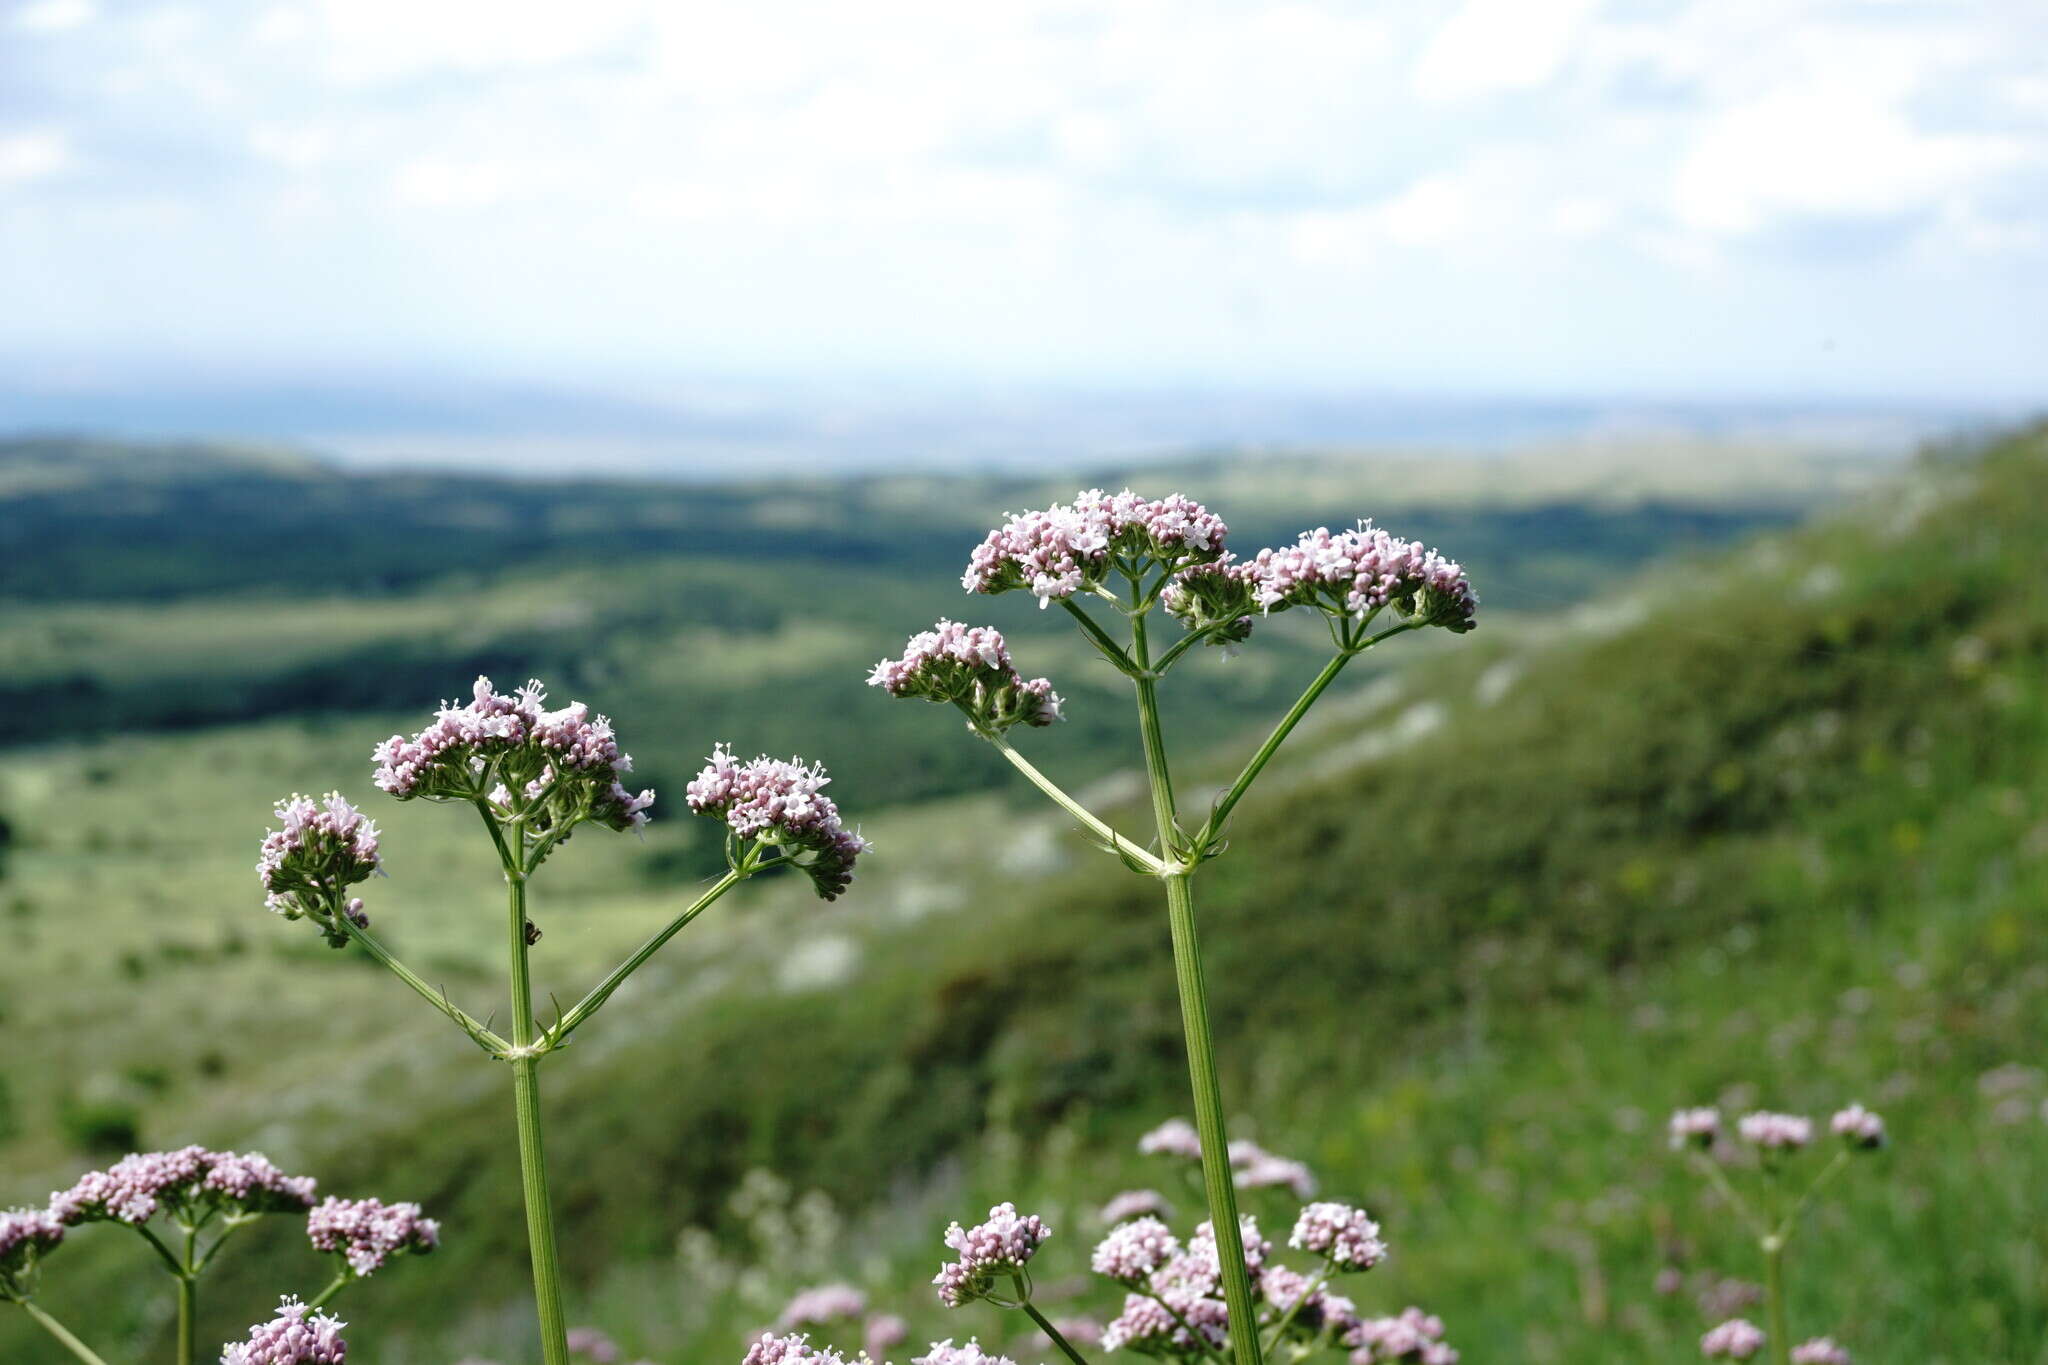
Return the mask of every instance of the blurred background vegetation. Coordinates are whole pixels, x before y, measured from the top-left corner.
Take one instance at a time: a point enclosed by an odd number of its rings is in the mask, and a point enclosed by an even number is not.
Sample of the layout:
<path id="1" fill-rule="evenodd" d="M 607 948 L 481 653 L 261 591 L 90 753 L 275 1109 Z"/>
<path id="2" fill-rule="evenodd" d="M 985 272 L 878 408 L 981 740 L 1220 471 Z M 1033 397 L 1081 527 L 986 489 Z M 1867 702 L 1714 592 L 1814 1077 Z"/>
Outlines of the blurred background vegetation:
<path id="1" fill-rule="evenodd" d="M 1713 1277 L 1754 1273 L 1743 1247 L 1663 1147 L 1662 1117 L 1680 1103 L 1882 1109 L 1898 1139 L 1817 1214 L 1794 1273 L 1799 1334 L 1835 1333 L 1865 1362 L 2048 1362 L 2048 951 L 2040 932 L 2048 846 L 2048 433 L 2033 430 L 1930 450 L 1907 466 L 1736 448 L 1692 460 L 1217 455 L 1042 479 L 911 477 L 777 484 L 567 483 L 353 472 L 279 452 L 30 439 L 0 445 L 0 1204 L 33 1200 L 125 1149 L 196 1141 L 262 1150 L 338 1193 L 419 1199 L 445 1221 L 445 1251 L 392 1270 L 345 1302 L 370 1361 L 527 1360 L 518 1187 L 502 1076 L 365 959 L 262 913 L 253 853 L 276 797 L 340 786 L 380 818 L 391 879 L 368 888 L 376 926 L 424 974 L 484 1014 L 500 989 L 492 855 L 447 811 L 371 800 L 369 747 L 487 671 L 506 684 L 532 675 L 611 714 L 661 801 L 645 841 L 586 836 L 548 866 L 535 894 L 544 988 L 574 993 L 691 894 L 718 856 L 681 807 L 681 787 L 715 741 L 822 759 L 876 848 L 847 900 L 825 907 L 790 883 L 748 888 L 674 943 L 544 1075 L 574 1313 L 661 1365 L 726 1360 L 803 1283 L 849 1278 L 935 1335 L 1000 1334 L 993 1316 L 944 1320 L 925 1287 L 945 1220 L 1014 1197 L 1055 1224 L 1050 1285 L 1081 1273 L 1100 1200 L 1171 1176 L 1135 1155 L 1135 1135 L 1185 1105 L 1164 917 L 1144 884 L 1114 876 L 946 713 L 870 694 L 865 668 L 942 613 L 995 623 L 1067 695 L 1070 723 L 1023 740 L 1035 760 L 1142 828 L 1128 697 L 1055 615 L 958 591 L 966 551 L 999 514 L 1095 483 L 1188 491 L 1225 514 L 1242 549 L 1365 514 L 1465 561 L 1487 605 L 1477 635 L 1390 650 L 1346 677 L 1236 818 L 1232 852 L 1197 884 L 1237 1130 L 1315 1165 L 1327 1190 L 1381 1216 L 1396 1255 L 1358 1286 L 1369 1310 L 1427 1304 L 1472 1362 L 1691 1359 Z M 1278 621 L 1233 661 L 1205 652 L 1173 675 L 1167 720 L 1190 789 L 1221 781 L 1319 663 L 1319 635 Z M 45 1292 L 116 1360 L 162 1352 L 168 1303 L 135 1241 L 99 1229 L 62 1250 Z M 220 1341 L 321 1270 L 281 1226 L 234 1250 L 205 1310 Z M 40 1362 L 49 1348 L 0 1314 L 0 1359 Z"/>

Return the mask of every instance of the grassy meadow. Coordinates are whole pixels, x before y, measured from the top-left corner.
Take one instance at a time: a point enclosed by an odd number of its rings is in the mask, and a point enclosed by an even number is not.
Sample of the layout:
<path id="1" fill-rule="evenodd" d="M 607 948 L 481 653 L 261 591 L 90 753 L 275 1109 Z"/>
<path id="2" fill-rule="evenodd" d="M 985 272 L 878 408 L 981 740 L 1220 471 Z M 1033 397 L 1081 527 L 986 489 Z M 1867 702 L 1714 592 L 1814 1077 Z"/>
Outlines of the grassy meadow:
<path id="1" fill-rule="evenodd" d="M 1200 1201 L 1133 1141 L 1184 1104 L 1178 1017 L 1157 889 L 1113 870 L 940 709 L 890 702 L 859 685 L 869 663 L 941 613 L 994 622 L 1066 694 L 1071 721 L 1019 745 L 1128 828 L 1144 826 L 1126 688 L 1047 612 L 958 592 L 959 564 L 994 515 L 1072 488 L 995 480 L 876 480 L 798 489 L 566 486 L 344 474 L 291 457 L 26 443 L 0 448 L 0 812 L 9 828 L 0 893 L 0 1203 L 34 1199 L 133 1144 L 253 1146 L 337 1192 L 419 1200 L 444 1221 L 445 1249 L 352 1291 L 341 1312 L 379 1365 L 525 1364 L 529 1325 L 506 1077 L 371 963 L 262 913 L 252 862 L 273 798 L 340 785 L 381 820 L 390 879 L 365 888 L 376 930 L 478 1015 L 499 992 L 497 874 L 487 842 L 453 811 L 370 799 L 368 748 L 482 671 L 540 676 L 610 712 L 663 798 L 644 842 L 586 830 L 537 879 L 542 988 L 575 995 L 716 867 L 679 791 L 713 740 L 824 759 L 875 848 L 848 898 L 826 907 L 790 881 L 745 888 L 677 940 L 542 1075 L 573 1313 L 660 1365 L 725 1361 L 803 1284 L 848 1278 L 930 1337 L 1004 1334 L 993 1309 L 939 1310 L 928 1289 L 944 1222 L 1013 1198 L 1055 1225 L 1040 1282 L 1081 1290 L 1096 1204 L 1138 1184 Z M 1210 460 L 1128 477 L 1212 500 L 1245 548 L 1368 512 L 1465 560 L 1486 603 L 1479 633 L 1368 659 L 1338 686 L 1235 817 L 1231 853 L 1196 879 L 1234 1130 L 1315 1166 L 1329 1195 L 1364 1203 L 1385 1225 L 1394 1256 L 1354 1286 L 1368 1311 L 1429 1306 L 1471 1363 L 1694 1360 L 1708 1277 L 1757 1278 L 1753 1254 L 1663 1143 L 1662 1118 L 1681 1103 L 1827 1110 L 1860 1098 L 1890 1118 L 1895 1146 L 1849 1173 L 1810 1221 L 1792 1263 L 1796 1335 L 1834 1333 L 1866 1364 L 2048 1363 L 2048 943 L 2048 435 L 2032 431 L 1887 475 L 1779 461 L 1700 484 L 1578 484 L 1525 468 L 1462 485 L 1437 462 Z M 1165 690 L 1185 784 L 1219 783 L 1319 664 L 1316 635 L 1272 630 L 1236 659 L 1192 658 Z M 53 1257 L 44 1296 L 117 1361 L 162 1355 L 168 1299 L 139 1241 L 100 1227 Z M 325 1275 L 285 1226 L 249 1233 L 209 1284 L 203 1340 L 221 1340 Z M 51 1346 L 0 1314 L 0 1360 L 55 1361 Z M 1060 1309 L 1114 1311 L 1093 1289 Z"/>

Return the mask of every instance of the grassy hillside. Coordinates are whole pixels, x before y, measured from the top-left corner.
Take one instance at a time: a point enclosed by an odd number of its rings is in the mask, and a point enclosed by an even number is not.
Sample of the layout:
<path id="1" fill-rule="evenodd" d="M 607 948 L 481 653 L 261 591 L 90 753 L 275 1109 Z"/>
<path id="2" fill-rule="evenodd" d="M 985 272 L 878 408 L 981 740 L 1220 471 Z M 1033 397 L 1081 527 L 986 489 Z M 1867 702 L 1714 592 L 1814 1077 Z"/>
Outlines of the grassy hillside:
<path id="1" fill-rule="evenodd" d="M 1858 1096 L 1891 1111 L 1900 1141 L 1878 1178 L 1843 1185 L 1853 1218 L 1821 1221 L 1798 1290 L 1806 1321 L 1852 1339 L 1863 1361 L 2042 1361 L 2048 1342 L 2041 1078 L 2008 1071 L 1987 1099 L 1980 1074 L 2040 1057 L 2048 958 L 2029 926 L 2048 887 L 2044 559 L 2048 442 L 2033 434 L 1974 461 L 1937 462 L 1856 512 L 1557 620 L 1510 617 L 1397 677 L 1351 682 L 1238 817 L 1232 856 L 1199 886 L 1232 1085 L 1250 1127 L 1383 1215 L 1398 1252 L 1371 1292 L 1437 1307 L 1472 1360 L 1688 1359 L 1698 1314 L 1648 1290 L 1673 1228 L 1689 1265 L 1746 1269 L 1663 1154 L 1656 1128 L 1666 1108 L 1716 1096 L 1820 1107 Z M 1162 918 L 1139 884 L 1109 882 L 1058 822 L 979 796 L 882 812 L 868 824 L 882 847 L 855 897 L 826 910 L 783 886 L 700 924 L 548 1073 L 568 1260 L 584 1278 L 578 1317 L 600 1316 L 635 1351 L 664 1362 L 728 1359 L 775 1291 L 818 1268 L 780 1262 L 724 1283 L 698 1249 L 672 1260 L 675 1230 L 701 1221 L 732 1243 L 731 1196 L 757 1167 L 826 1193 L 855 1219 L 814 1258 L 893 1290 L 936 1328 L 922 1288 L 944 1216 L 1001 1194 L 1047 1205 L 1071 1267 L 1088 1242 L 1077 1210 L 1143 1174 L 1129 1140 L 1179 1103 L 1177 1037 Z M 323 1172 L 336 1187 L 427 1199 L 447 1218 L 449 1247 L 348 1305 L 380 1362 L 443 1361 L 486 1346 L 512 1361 L 518 1264 L 500 1076 L 384 979 L 260 914 L 245 863 L 274 791 L 364 779 L 363 750 L 396 721 L 368 710 L 239 727 L 48 743 L 10 755 L 1 801 L 23 836 L 0 899 L 14 1120 L 4 1194 L 37 1194 L 81 1164 L 62 1110 L 129 1104 L 151 1141 L 238 1141 Z M 376 886 L 379 926 L 467 999 L 492 988 L 466 921 L 494 916 L 488 862 L 447 811 L 385 811 L 393 880 Z M 645 849 L 580 842 L 549 868 L 538 898 L 550 976 L 575 984 L 673 904 L 686 873 L 656 832 Z M 103 1239 L 82 1239 L 52 1301 L 93 1306 L 110 1343 L 156 1329 Z M 1121 732 L 1124 702 L 1072 652 L 1044 662 L 1104 734 Z M 278 1288 L 284 1261 L 242 1257 L 213 1314 L 223 1334 Z M 996 767 L 935 710 L 867 701 L 844 680 L 844 716 L 901 715 L 974 764 Z M 1242 715 L 1179 731 L 1193 743 L 1234 744 Z M 847 655 L 863 660 L 892 645 L 912 619 Z M 1248 661 L 1199 660 L 1187 675 L 1221 677 Z M 1030 624 L 1027 605 L 1004 601 L 989 616 Z"/>

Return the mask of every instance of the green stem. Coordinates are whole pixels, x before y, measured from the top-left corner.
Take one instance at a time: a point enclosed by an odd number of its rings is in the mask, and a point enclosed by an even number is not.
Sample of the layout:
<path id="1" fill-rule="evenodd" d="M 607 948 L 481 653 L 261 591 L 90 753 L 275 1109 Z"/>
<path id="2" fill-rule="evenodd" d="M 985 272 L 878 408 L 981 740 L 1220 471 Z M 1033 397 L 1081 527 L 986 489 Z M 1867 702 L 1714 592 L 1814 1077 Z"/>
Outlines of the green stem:
<path id="1" fill-rule="evenodd" d="M 143 1237 L 157 1253 L 173 1276 L 184 1277 L 185 1267 L 176 1256 L 146 1224 L 131 1224 L 135 1231 Z"/>
<path id="2" fill-rule="evenodd" d="M 1720 1164 L 1704 1153 L 1694 1153 L 1694 1162 L 1736 1213 L 1759 1239 L 1767 1237 L 1770 1231 L 1764 1221 L 1739 1194 L 1728 1179 Z"/>
<path id="3" fill-rule="evenodd" d="M 509 935 L 511 970 L 512 1040 L 510 1062 L 513 1072 L 518 1145 L 543 1359 L 547 1365 L 569 1365 L 559 1263 L 548 1188 L 539 1104 L 538 1075 L 539 1054 L 533 1049 L 534 1028 L 527 928 L 525 875 L 499 841 L 509 889 Z"/>
<path id="4" fill-rule="evenodd" d="M 1023 1311 L 1031 1318 L 1062 1353 L 1075 1365 L 1088 1365 L 1088 1363 L 1042 1313 L 1031 1303 L 1027 1300 L 1019 1304 Z"/>
<path id="5" fill-rule="evenodd" d="M 311 1309 L 317 1309 L 326 1305 L 338 1292 L 349 1284 L 353 1277 L 347 1269 L 342 1269 L 336 1276 L 307 1306 Z"/>
<path id="6" fill-rule="evenodd" d="M 85 1365 L 106 1365 L 105 1361 L 53 1317 L 30 1300 L 18 1300 L 19 1304 L 29 1315 L 74 1356 Z"/>
<path id="7" fill-rule="evenodd" d="M 1180 1310 L 1147 1284 L 1140 1287 L 1141 1291 L 1167 1311 L 1189 1337 L 1190 1341 L 1212 1359 L 1221 1360 L 1222 1356 L 1206 1335 L 1194 1327 Z"/>
<path id="8" fill-rule="evenodd" d="M 1091 617 L 1069 598 L 1060 600 L 1060 605 L 1072 615 L 1101 653 L 1117 668 L 1128 675 L 1134 675 L 1145 666 L 1135 662 Z"/>
<path id="9" fill-rule="evenodd" d="M 1182 867 L 1164 873 L 1177 986 L 1182 1009 L 1189 1071 L 1207 1203 L 1222 1276 L 1233 1355 L 1238 1365 L 1264 1365 L 1244 1255 L 1218 1077 L 1188 869 Z M 1163 855 L 1177 860 L 1180 856 L 1173 798 L 1142 614 L 1132 616 L 1133 655 L 1140 668 L 1134 679 L 1148 774 Z"/>
<path id="10" fill-rule="evenodd" d="M 177 1282 L 177 1357 L 178 1365 L 193 1365 L 196 1358 L 196 1301 L 197 1281 L 189 1275 L 182 1275 Z"/>
<path id="11" fill-rule="evenodd" d="M 1780 1223 L 1777 1234 L 1781 1242 L 1788 1242 L 1796 1229 L 1796 1224 L 1801 1214 L 1822 1189 L 1853 1159 L 1851 1153 L 1845 1149 L 1837 1154 L 1808 1187 Z"/>
<path id="12" fill-rule="evenodd" d="M 650 958 L 672 937 L 750 873 L 734 869 L 729 871 L 700 897 L 667 925 L 646 941 L 565 1015 L 549 1035 L 549 1047 L 559 1046 L 579 1026 L 598 1010 L 627 978 Z"/>
<path id="13" fill-rule="evenodd" d="M 1765 1256 L 1769 1346 L 1774 1365 L 1790 1365 L 1790 1344 L 1785 1301 L 1783 1262 L 1785 1244 L 1782 1238 L 1773 1235 L 1765 1238 L 1762 1244 Z"/>
<path id="14" fill-rule="evenodd" d="M 1120 854 L 1141 866 L 1155 876 L 1163 869 L 1158 859 L 1126 838 L 1055 784 L 999 735 L 990 735 L 988 740 L 1006 759 L 1058 805 Z"/>
<path id="15" fill-rule="evenodd" d="M 349 936 L 422 998 L 453 1021 L 487 1051 L 503 1052 L 506 1042 L 451 1002 L 444 991 L 437 991 L 407 967 L 365 929 L 357 925 L 344 914 L 340 918 L 345 931 Z"/>
<path id="16" fill-rule="evenodd" d="M 1337 653 L 1324 667 L 1250 759 L 1239 776 L 1215 805 L 1204 830 L 1205 844 L 1221 830 L 1227 817 L 1308 711 L 1354 656 L 1349 653 Z"/>

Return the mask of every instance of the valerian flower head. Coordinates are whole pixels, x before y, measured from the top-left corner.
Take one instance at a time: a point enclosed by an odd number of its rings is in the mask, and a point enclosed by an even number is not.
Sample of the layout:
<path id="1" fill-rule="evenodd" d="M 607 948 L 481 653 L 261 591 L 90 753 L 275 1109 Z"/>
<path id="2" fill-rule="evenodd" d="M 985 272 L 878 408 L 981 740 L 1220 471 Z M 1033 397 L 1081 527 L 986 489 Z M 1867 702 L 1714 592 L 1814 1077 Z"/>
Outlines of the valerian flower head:
<path id="1" fill-rule="evenodd" d="M 1112 1225 L 1143 1216 L 1171 1217 L 1174 1211 L 1173 1204 L 1156 1189 L 1127 1190 L 1113 1197 L 1102 1207 L 1097 1216 L 1102 1223 Z"/>
<path id="2" fill-rule="evenodd" d="M 1811 1339 L 1792 1348 L 1790 1356 L 1793 1365 L 1852 1365 L 1851 1353 L 1828 1336 Z"/>
<path id="3" fill-rule="evenodd" d="M 1227 530 L 1222 520 L 1179 493 L 1153 502 L 1128 490 L 1112 495 L 1094 489 L 1079 493 L 1072 504 L 1055 504 L 1044 510 L 1013 514 L 974 550 L 962 581 L 967 591 L 990 594 L 1029 588 L 1045 605 L 1100 586 L 1119 562 L 1138 569 L 1162 568 L 1171 571 L 1220 558 Z"/>
<path id="4" fill-rule="evenodd" d="M 879 661 L 867 681 L 896 697 L 956 704 L 968 714 L 970 726 L 986 734 L 1000 734 L 1015 725 L 1048 726 L 1061 719 L 1061 700 L 1045 677 L 1026 681 L 1015 668 L 1002 633 L 990 627 L 972 627 L 941 619 L 933 629 L 911 637 L 901 657 Z"/>
<path id="5" fill-rule="evenodd" d="M 1704 1357 L 1743 1360 L 1752 1359 L 1765 1345 L 1766 1337 L 1762 1330 L 1746 1319 L 1735 1318 L 1721 1323 L 1708 1331 L 1700 1338 L 1700 1349 Z"/>
<path id="6" fill-rule="evenodd" d="M 352 1201 L 329 1197 L 308 1214 L 307 1235 L 315 1250 L 340 1255 L 355 1278 L 367 1277 L 382 1267 L 390 1257 L 406 1253 L 427 1254 L 439 1246 L 439 1224 L 423 1215 L 417 1203 L 386 1204 L 374 1198 Z"/>
<path id="7" fill-rule="evenodd" d="M 1145 1354 L 1185 1353 L 1207 1347 L 1220 1350 L 1228 1343 L 1227 1311 L 1220 1297 L 1180 1283 L 1166 1283 L 1156 1289 L 1157 1297 L 1133 1292 L 1126 1295 L 1122 1312 L 1105 1326 L 1100 1343 L 1105 1351 L 1132 1350 Z"/>
<path id="8" fill-rule="evenodd" d="M 1299 605 L 1313 607 L 1335 617 L 1361 619 L 1389 605 L 1406 621 L 1419 626 L 1440 626 L 1460 634 L 1475 628 L 1478 601 L 1462 568 L 1415 541 L 1402 540 L 1363 521 L 1354 529 L 1335 534 L 1323 527 L 1303 533 L 1293 546 L 1263 549 L 1243 566 L 1254 602 L 1267 613 Z"/>
<path id="9" fill-rule="evenodd" d="M 651 790 L 630 794 L 618 779 L 632 771 L 632 758 L 620 749 L 608 718 L 592 715 L 581 701 L 551 712 L 545 708 L 546 691 L 538 681 L 530 681 L 510 695 L 497 693 L 488 677 L 477 678 L 468 704 L 443 703 L 433 723 L 410 738 L 396 734 L 374 749 L 376 786 L 399 799 L 484 801 L 499 821 L 518 826 L 526 838 L 554 842 L 587 820 L 621 831 L 642 828 L 655 797 Z"/>
<path id="10" fill-rule="evenodd" d="M 368 922 L 359 899 L 344 897 L 345 889 L 381 872 L 377 826 L 337 792 L 331 792 L 320 802 L 296 793 L 274 808 L 282 828 L 265 832 L 257 866 L 267 908 L 287 919 L 308 918 L 321 928 L 330 946 L 346 945 L 345 918 L 363 928 Z"/>
<path id="11" fill-rule="evenodd" d="M 570 1353 L 588 1360 L 595 1365 L 616 1365 L 622 1354 L 617 1344 L 603 1330 L 589 1326 L 581 1326 L 567 1330 L 565 1337 L 565 1346 Z"/>
<path id="12" fill-rule="evenodd" d="M 1673 1150 L 1682 1150 L 1688 1147 L 1712 1148 L 1721 1131 L 1721 1117 L 1718 1111 L 1710 1106 L 1676 1110 L 1670 1118 L 1668 1127 L 1670 1143 Z"/>
<path id="13" fill-rule="evenodd" d="M 1036 1215 L 1019 1215 L 1013 1204 L 1006 1202 L 991 1208 L 987 1221 L 967 1229 L 956 1221 L 950 1225 L 943 1240 L 959 1259 L 944 1265 L 932 1283 L 938 1287 L 940 1300 L 948 1307 L 958 1307 L 990 1294 L 997 1276 L 1021 1272 L 1051 1232 Z"/>
<path id="14" fill-rule="evenodd" d="M 1214 1283 L 1221 1283 L 1221 1263 L 1212 1222 L 1206 1220 L 1199 1224 L 1187 1243 L 1182 1265 L 1183 1274 Z M 1272 1250 L 1272 1243 L 1262 1235 L 1255 1216 L 1241 1213 L 1239 1220 L 1240 1236 L 1246 1269 L 1252 1278 L 1256 1279 Z"/>
<path id="15" fill-rule="evenodd" d="M 857 1318 L 867 1310 L 867 1295 L 852 1286 L 844 1284 L 828 1284 L 805 1289 L 792 1296 L 778 1316 L 777 1326 L 785 1330 L 795 1327 L 821 1325 L 842 1318 Z"/>
<path id="16" fill-rule="evenodd" d="M 1190 633 L 1207 632 L 1207 643 L 1230 651 L 1249 638 L 1257 616 L 1265 610 L 1256 596 L 1254 566 L 1227 553 L 1222 558 L 1185 567 L 1170 580 L 1161 594 L 1161 606 Z"/>
<path id="17" fill-rule="evenodd" d="M 70 1189 L 53 1194 L 49 1211 L 67 1226 L 108 1220 L 139 1226 L 163 1208 L 180 1217 L 217 1213 L 244 1216 L 276 1212 L 302 1212 L 312 1206 L 316 1182 L 310 1177 L 289 1177 L 259 1153 L 213 1152 L 196 1145 L 173 1151 L 132 1154 L 104 1170 L 86 1173 Z"/>
<path id="18" fill-rule="evenodd" d="M 1420 1365 L 1456 1365 L 1460 1354 L 1443 1341 L 1444 1325 L 1439 1318 L 1411 1305 L 1398 1316 L 1376 1318 L 1362 1322 L 1347 1335 L 1345 1343 L 1355 1348 L 1351 1359 L 1354 1365 L 1379 1365 L 1383 1362 L 1416 1362 Z"/>
<path id="19" fill-rule="evenodd" d="M 1862 1150 L 1871 1150 L 1884 1146 L 1887 1137 L 1884 1120 L 1877 1114 L 1856 1103 L 1834 1114 L 1830 1123 L 1831 1131 L 1850 1147 Z"/>
<path id="20" fill-rule="evenodd" d="M 850 883 L 856 858 L 870 847 L 866 840 L 844 827 L 837 805 L 821 791 L 830 781 L 822 765 L 806 765 L 799 759 L 784 761 L 762 756 L 741 764 L 726 745 L 718 745 L 708 763 L 686 789 L 686 802 L 695 814 L 722 820 L 737 838 L 783 849 L 810 876 L 819 895 L 829 901 L 842 894 Z"/>
<path id="21" fill-rule="evenodd" d="M 1315 1177 L 1305 1163 L 1276 1155 L 1247 1140 L 1230 1142 L 1228 1152 L 1236 1186 L 1242 1189 L 1285 1187 L 1298 1198 L 1305 1199 L 1312 1197 L 1316 1189 Z"/>
<path id="22" fill-rule="evenodd" d="M 908 1323 L 899 1315 L 884 1313 L 868 1317 L 863 1330 L 863 1348 L 872 1361 L 883 1361 L 889 1349 L 907 1340 L 909 1334 Z"/>
<path id="23" fill-rule="evenodd" d="M 741 1365 L 847 1365 L 843 1357 L 836 1351 L 824 1347 L 812 1348 L 806 1334 L 780 1334 L 764 1333 L 749 1346 Z"/>
<path id="24" fill-rule="evenodd" d="M 913 1358 L 913 1365 L 1017 1365 L 1010 1358 L 986 1353 L 974 1338 L 957 1347 L 950 1338 L 932 1343 L 925 1354 Z"/>
<path id="25" fill-rule="evenodd" d="M 1182 1252 L 1179 1241 L 1165 1224 L 1155 1217 L 1144 1217 L 1119 1225 L 1104 1237 L 1092 1254 L 1091 1267 L 1097 1273 L 1128 1286 L 1147 1282 L 1152 1274 Z"/>
<path id="26" fill-rule="evenodd" d="M 1370 1269 L 1386 1257 L 1387 1247 L 1380 1235 L 1380 1226 L 1363 1210 L 1340 1203 L 1327 1201 L 1309 1204 L 1301 1210 L 1289 1239 L 1289 1246 L 1324 1256 L 1338 1271 L 1361 1271 Z"/>
<path id="27" fill-rule="evenodd" d="M 273 1320 L 251 1327 L 247 1342 L 225 1346 L 220 1365 L 344 1365 L 347 1349 L 340 1334 L 346 1323 L 313 1309 L 292 1297 L 285 1297 Z"/>
<path id="28" fill-rule="evenodd" d="M 1738 1122 L 1738 1131 L 1742 1139 L 1765 1151 L 1781 1151 L 1802 1149 L 1810 1145 L 1813 1135 L 1813 1122 L 1806 1117 L 1763 1111 L 1758 1111 L 1743 1116 Z"/>
<path id="29" fill-rule="evenodd" d="M 1269 1265 L 1263 1271 L 1256 1285 L 1257 1296 L 1267 1305 L 1261 1316 L 1267 1326 L 1288 1318 L 1291 1333 L 1302 1338 L 1317 1338 L 1327 1326 L 1339 1337 L 1360 1326 L 1355 1303 L 1317 1283 L 1315 1278 L 1284 1266 Z"/>
<path id="30" fill-rule="evenodd" d="M 1185 1118 L 1175 1117 L 1167 1120 L 1140 1137 L 1137 1149 L 1143 1154 L 1151 1155 L 1156 1154 L 1176 1156 L 1192 1160 L 1200 1160 L 1201 1146 L 1197 1130 Z"/>
<path id="31" fill-rule="evenodd" d="M 48 1210 L 22 1208 L 0 1212 L 0 1301 L 27 1298 L 33 1289 L 36 1272 L 42 1259 L 65 1239 L 65 1225 Z"/>

